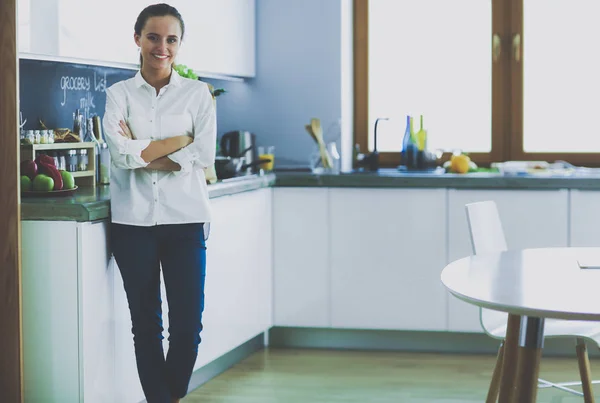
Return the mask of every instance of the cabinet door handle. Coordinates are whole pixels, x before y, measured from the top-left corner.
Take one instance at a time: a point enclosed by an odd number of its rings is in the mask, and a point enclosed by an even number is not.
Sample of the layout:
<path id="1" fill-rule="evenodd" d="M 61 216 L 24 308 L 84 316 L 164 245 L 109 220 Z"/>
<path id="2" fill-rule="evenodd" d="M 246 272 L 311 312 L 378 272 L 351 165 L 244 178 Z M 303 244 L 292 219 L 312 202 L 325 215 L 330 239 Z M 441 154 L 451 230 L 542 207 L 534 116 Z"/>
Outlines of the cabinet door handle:
<path id="1" fill-rule="evenodd" d="M 513 39 L 512 46 L 513 44 L 514 59 L 516 62 L 520 62 L 521 56 L 521 37 L 519 33 L 515 34 L 514 33 Z"/>
<path id="2" fill-rule="evenodd" d="M 492 50 L 493 62 L 497 62 L 500 56 L 501 52 L 501 40 L 499 35 L 497 34 L 493 34 L 492 43 Z"/>

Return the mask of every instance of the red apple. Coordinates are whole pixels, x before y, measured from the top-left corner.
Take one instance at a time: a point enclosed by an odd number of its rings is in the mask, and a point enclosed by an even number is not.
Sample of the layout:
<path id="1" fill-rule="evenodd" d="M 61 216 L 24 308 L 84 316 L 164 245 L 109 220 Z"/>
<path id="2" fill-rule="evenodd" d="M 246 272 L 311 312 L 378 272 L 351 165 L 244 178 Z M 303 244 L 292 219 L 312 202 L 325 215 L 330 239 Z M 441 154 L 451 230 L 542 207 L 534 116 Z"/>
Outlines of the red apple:
<path id="1" fill-rule="evenodd" d="M 38 168 L 36 163 L 32 160 L 26 160 L 21 162 L 20 167 L 20 171 L 21 175 L 27 176 L 33 181 L 38 172 Z"/>

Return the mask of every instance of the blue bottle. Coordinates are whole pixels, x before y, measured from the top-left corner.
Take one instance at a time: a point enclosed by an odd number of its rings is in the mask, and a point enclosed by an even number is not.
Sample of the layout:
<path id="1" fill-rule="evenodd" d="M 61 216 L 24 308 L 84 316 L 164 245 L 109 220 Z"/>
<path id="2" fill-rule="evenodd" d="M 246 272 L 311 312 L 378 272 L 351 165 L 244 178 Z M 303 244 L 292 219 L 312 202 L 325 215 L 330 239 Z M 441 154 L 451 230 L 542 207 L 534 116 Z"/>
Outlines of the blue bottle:
<path id="1" fill-rule="evenodd" d="M 412 118 L 407 114 L 407 122 L 402 144 L 401 161 L 401 165 L 403 165 L 408 169 L 414 168 L 415 164 L 415 155 L 416 147 L 413 141 L 411 130 L 412 128 Z"/>

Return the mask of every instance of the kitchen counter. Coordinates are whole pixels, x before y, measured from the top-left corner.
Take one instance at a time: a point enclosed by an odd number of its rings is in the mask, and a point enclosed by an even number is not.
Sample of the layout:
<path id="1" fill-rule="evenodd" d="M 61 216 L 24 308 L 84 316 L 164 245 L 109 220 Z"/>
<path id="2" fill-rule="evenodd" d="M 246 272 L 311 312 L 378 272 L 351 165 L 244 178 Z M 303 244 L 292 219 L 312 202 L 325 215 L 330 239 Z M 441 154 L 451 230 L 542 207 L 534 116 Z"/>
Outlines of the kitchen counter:
<path id="1" fill-rule="evenodd" d="M 21 220 L 56 221 L 74 221 L 83 222 L 107 219 L 110 215 L 110 192 L 108 186 L 98 186 L 94 188 L 80 187 L 72 197 L 44 198 L 21 198 Z M 211 199 L 272 186 L 275 182 L 275 174 L 269 174 L 262 176 L 254 175 L 229 179 L 208 186 L 209 195 Z"/>
<path id="2" fill-rule="evenodd" d="M 401 188 L 405 187 L 424 188 L 491 189 L 565 189 L 600 190 L 600 175 L 545 176 L 539 175 L 509 177 L 493 173 L 450 174 L 440 173 L 410 173 L 400 172 L 394 169 L 381 169 L 378 173 L 366 172 L 359 172 L 336 175 L 315 175 L 309 172 L 279 172 L 262 176 L 253 175 L 226 180 L 209 186 L 209 197 L 214 198 L 272 186 L 281 187 L 345 187 L 368 188 Z M 80 221 L 81 222 L 105 219 L 110 216 L 110 194 L 107 186 L 99 186 L 95 188 L 80 188 L 73 197 L 63 198 L 23 198 L 21 202 L 21 220 Z"/>
<path id="3" fill-rule="evenodd" d="M 411 173 L 401 172 L 395 169 L 380 169 L 378 173 L 370 172 L 359 172 L 336 175 L 315 175 L 308 172 L 277 172 L 275 186 L 280 187 L 350 187 L 373 188 L 400 188 L 404 187 L 429 188 L 490 189 L 577 189 L 600 190 L 600 175 L 546 176 L 541 175 L 519 176 L 505 176 L 495 173 L 450 174 L 444 173 Z"/>

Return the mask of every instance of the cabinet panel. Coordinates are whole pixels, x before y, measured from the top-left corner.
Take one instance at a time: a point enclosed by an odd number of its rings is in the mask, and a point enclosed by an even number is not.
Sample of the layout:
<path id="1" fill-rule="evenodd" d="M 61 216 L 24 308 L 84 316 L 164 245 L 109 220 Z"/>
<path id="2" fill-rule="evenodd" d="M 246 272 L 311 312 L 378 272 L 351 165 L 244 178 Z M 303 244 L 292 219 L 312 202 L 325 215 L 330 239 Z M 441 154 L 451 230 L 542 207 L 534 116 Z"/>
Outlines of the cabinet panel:
<path id="1" fill-rule="evenodd" d="M 446 262 L 446 189 L 330 189 L 332 275 L 331 297 L 332 305 L 332 326 L 338 328 L 417 330 L 444 330 L 446 326 L 446 293 L 440 280 L 440 274 Z"/>
<path id="2" fill-rule="evenodd" d="M 600 191 L 589 191 L 571 190 L 570 193 L 571 200 L 570 205 L 570 246 L 581 247 L 596 247 L 600 245 Z"/>
<path id="3" fill-rule="evenodd" d="M 156 3 L 148 0 L 107 0 L 101 3 L 92 3 L 75 0 L 18 0 L 19 23 L 19 51 L 49 56 L 134 65 L 139 64 L 139 53 L 134 42 L 134 25 L 140 12 L 147 6 Z M 205 74 L 250 77 L 255 77 L 255 0 L 173 0 L 170 4 L 177 8 L 184 20 L 186 31 L 177 61 Z"/>
<path id="4" fill-rule="evenodd" d="M 196 70 L 208 73 L 245 77 L 255 77 L 255 0 L 185 0 L 180 3 L 180 11 L 186 22 L 186 34 L 180 54 L 180 61 Z"/>
<path id="5" fill-rule="evenodd" d="M 262 318 L 264 308 L 261 304 L 262 298 L 260 294 L 262 290 L 260 270 L 260 251 L 263 246 L 268 248 L 268 239 L 258 232 L 257 226 L 263 215 L 264 202 L 260 192 L 254 191 L 231 196 L 221 197 L 211 200 L 213 215 L 210 237 L 207 242 L 207 270 L 205 295 L 204 328 L 196 368 L 205 365 L 264 331 Z"/>
<path id="6" fill-rule="evenodd" d="M 33 403 L 46 401 L 72 403 L 80 402 L 80 372 L 79 363 L 80 353 L 78 287 L 77 230 L 75 222 L 42 221 L 22 221 L 22 299 L 24 398 L 26 403 Z"/>
<path id="7" fill-rule="evenodd" d="M 108 244 L 108 221 L 94 223 L 83 223 L 78 225 L 78 248 L 81 252 L 78 256 L 80 270 L 79 274 L 80 284 L 80 313 L 83 372 L 82 376 L 84 401 L 89 402 L 116 402 L 114 385 L 115 357 L 115 332 L 113 310 L 113 302 L 114 276 L 110 259 Z"/>
<path id="8" fill-rule="evenodd" d="M 330 249 L 328 203 L 328 190 L 323 188 L 275 188 L 273 202 L 273 245 L 274 255 L 273 259 L 274 275 L 274 325 L 281 326 L 331 327 L 330 310 Z"/>

